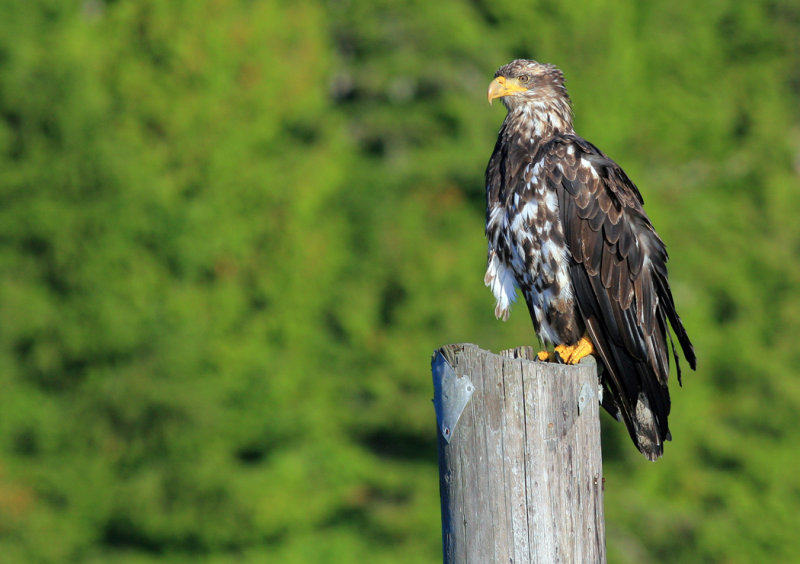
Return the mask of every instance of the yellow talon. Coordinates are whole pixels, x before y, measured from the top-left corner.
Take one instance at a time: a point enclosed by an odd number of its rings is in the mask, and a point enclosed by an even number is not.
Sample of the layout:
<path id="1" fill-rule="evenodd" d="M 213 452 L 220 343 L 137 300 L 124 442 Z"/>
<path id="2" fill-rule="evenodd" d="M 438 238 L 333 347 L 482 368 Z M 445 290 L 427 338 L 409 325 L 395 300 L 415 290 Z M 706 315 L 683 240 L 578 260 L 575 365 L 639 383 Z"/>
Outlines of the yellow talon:
<path id="1" fill-rule="evenodd" d="M 576 364 L 583 358 L 596 352 L 591 341 L 584 335 L 575 345 L 568 346 L 566 345 L 559 345 L 555 347 L 555 351 L 560 357 L 565 364 Z"/>
<path id="2" fill-rule="evenodd" d="M 555 356 L 553 352 L 550 352 L 545 350 L 537 353 L 537 359 L 542 362 L 553 361 L 555 360 Z"/>

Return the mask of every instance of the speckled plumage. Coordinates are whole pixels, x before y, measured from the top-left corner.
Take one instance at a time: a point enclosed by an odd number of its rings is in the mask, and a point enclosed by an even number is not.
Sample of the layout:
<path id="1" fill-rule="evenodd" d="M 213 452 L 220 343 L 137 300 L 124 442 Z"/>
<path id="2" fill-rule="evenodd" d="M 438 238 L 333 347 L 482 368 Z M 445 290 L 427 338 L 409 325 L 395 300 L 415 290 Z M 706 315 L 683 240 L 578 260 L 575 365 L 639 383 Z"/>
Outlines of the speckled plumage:
<path id="1" fill-rule="evenodd" d="M 488 263 L 485 281 L 497 299 L 496 316 L 506 320 L 518 286 L 526 301 L 538 338 L 546 344 L 571 345 L 587 334 L 603 367 L 603 406 L 626 425 L 637 448 L 652 461 L 663 454 L 663 441 L 671 439 L 667 422 L 671 404 L 667 384 L 669 372 L 669 321 L 692 369 L 696 365 L 694 351 L 676 311 L 667 278 L 665 246 L 650 223 L 637 188 L 617 164 L 573 131 L 570 102 L 560 69 L 533 61 L 516 60 L 500 68 L 495 75 L 525 85 L 525 89 L 501 97 L 508 110 L 486 171 Z M 677 353 L 673 352 L 680 379 Z"/>

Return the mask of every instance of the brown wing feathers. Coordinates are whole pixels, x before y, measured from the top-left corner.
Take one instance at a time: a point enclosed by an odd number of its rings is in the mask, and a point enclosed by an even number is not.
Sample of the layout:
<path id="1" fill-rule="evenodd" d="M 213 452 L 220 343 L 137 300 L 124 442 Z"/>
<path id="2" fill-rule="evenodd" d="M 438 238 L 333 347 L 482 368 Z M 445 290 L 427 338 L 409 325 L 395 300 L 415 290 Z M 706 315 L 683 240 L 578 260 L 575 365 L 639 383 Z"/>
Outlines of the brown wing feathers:
<path id="1" fill-rule="evenodd" d="M 670 406 L 667 382 L 669 371 L 667 339 L 671 341 L 667 321 L 672 325 L 689 364 L 695 366 L 694 352 L 675 309 L 666 274 L 666 250 L 643 211 L 640 193 L 621 169 L 592 145 L 576 136 L 565 136 L 553 140 L 542 148 L 548 159 L 548 184 L 557 190 L 565 236 L 573 259 L 570 270 L 576 299 L 587 329 L 607 370 L 606 387 L 611 396 L 604 399 L 604 407 L 624 421 L 636 446 L 652 460 L 662 454 L 663 441 L 670 438 L 667 422 Z"/>

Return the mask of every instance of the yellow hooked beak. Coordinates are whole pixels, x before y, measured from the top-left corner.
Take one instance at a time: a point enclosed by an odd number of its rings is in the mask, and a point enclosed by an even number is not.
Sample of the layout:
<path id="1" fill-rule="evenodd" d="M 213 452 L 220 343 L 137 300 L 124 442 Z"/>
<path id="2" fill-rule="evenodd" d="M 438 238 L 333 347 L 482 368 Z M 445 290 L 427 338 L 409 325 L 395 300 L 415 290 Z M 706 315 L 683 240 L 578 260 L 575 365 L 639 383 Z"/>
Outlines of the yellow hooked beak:
<path id="1" fill-rule="evenodd" d="M 519 83 L 517 79 L 513 78 L 508 79 L 502 76 L 499 76 L 490 83 L 488 91 L 488 101 L 491 105 L 493 99 L 502 97 L 519 92 L 527 91 L 527 89 Z"/>

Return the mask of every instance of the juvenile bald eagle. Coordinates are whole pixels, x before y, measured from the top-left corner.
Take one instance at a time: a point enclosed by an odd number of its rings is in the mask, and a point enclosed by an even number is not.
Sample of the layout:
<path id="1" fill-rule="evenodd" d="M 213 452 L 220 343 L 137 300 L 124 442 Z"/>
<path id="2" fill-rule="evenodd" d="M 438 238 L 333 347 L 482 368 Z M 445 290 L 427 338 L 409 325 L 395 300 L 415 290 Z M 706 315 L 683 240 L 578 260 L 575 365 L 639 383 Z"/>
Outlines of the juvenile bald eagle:
<path id="1" fill-rule="evenodd" d="M 663 441 L 671 439 L 667 421 L 670 410 L 668 339 L 672 347 L 680 383 L 680 368 L 668 321 L 692 370 L 697 366 L 693 347 L 676 311 L 668 280 L 666 248 L 645 213 L 641 194 L 622 169 L 600 150 L 574 132 L 571 105 L 562 73 L 556 66 L 518 59 L 498 69 L 488 89 L 488 99 L 501 98 L 508 111 L 486 171 L 488 264 L 485 280 L 496 298 L 496 317 L 506 320 L 518 287 L 525 298 L 537 336 L 546 345 L 554 345 L 554 353 L 539 352 L 539 359 L 576 363 L 587 354 L 594 354 L 602 366 L 602 407 L 624 422 L 635 445 L 651 461 L 663 455 Z"/>

